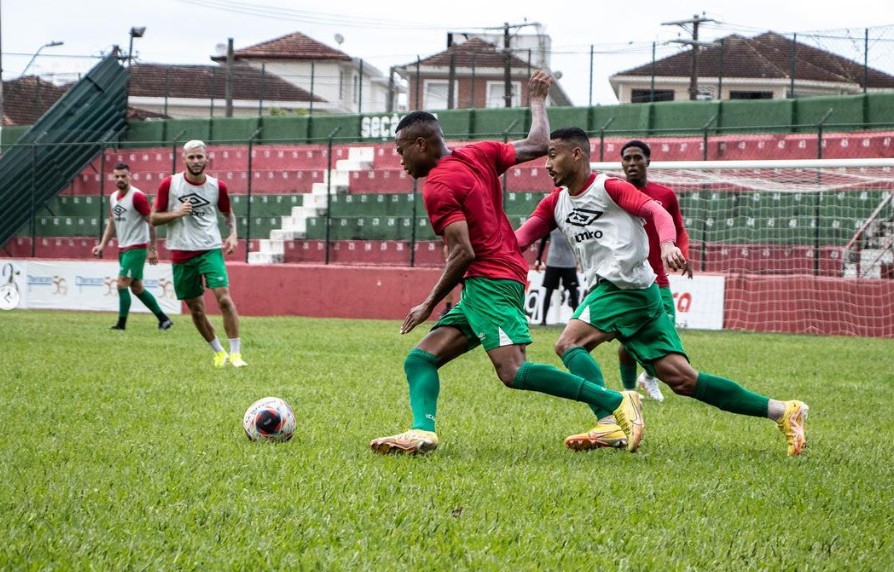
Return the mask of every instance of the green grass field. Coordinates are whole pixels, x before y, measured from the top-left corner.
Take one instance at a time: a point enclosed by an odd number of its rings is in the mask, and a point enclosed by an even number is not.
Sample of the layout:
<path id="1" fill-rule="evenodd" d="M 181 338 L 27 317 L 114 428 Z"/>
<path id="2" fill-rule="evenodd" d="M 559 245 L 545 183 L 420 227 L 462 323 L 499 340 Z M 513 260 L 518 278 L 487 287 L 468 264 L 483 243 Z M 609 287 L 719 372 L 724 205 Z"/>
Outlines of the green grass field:
<path id="1" fill-rule="evenodd" d="M 425 457 L 382 457 L 369 452 L 369 439 L 406 429 L 410 420 L 402 360 L 424 331 L 399 336 L 399 322 L 243 317 L 243 352 L 250 368 L 214 370 L 211 353 L 184 315 L 169 332 L 158 332 L 150 315 L 132 315 L 126 332 L 108 332 L 114 315 L 17 311 L 0 313 L 0 402 L 3 418 L 0 452 L 0 564 L 2 570 L 699 570 L 894 570 L 894 340 L 731 333 L 683 332 L 695 368 L 736 379 L 754 391 L 785 399 L 797 397 L 810 404 L 809 449 L 799 458 L 787 458 L 784 438 L 771 421 L 732 415 L 672 394 L 661 404 L 645 401 L 646 435 L 639 453 L 609 450 L 575 454 L 563 447 L 564 436 L 587 429 L 594 422 L 586 405 L 502 387 L 481 349 L 443 368 L 439 420 L 440 449 Z M 243 435 L 240 418 L 250 403 L 269 394 L 285 398 L 296 410 L 299 431 L 289 444 L 251 443 Z M 532 360 L 561 365 L 551 350 L 559 329 L 535 329 Z M 619 388 L 615 343 L 595 351 L 611 387 Z"/>

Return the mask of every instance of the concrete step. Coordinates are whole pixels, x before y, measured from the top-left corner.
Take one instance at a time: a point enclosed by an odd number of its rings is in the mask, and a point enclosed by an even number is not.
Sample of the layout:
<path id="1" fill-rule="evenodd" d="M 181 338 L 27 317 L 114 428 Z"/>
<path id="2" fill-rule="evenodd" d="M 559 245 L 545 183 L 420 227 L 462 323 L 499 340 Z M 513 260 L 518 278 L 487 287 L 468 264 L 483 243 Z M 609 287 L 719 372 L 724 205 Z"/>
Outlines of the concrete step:
<path id="1" fill-rule="evenodd" d="M 284 258 L 284 254 L 280 254 L 261 252 L 249 252 L 248 264 L 278 264 L 283 263 Z"/>
<path id="2" fill-rule="evenodd" d="M 349 192 L 349 182 L 346 173 L 344 181 L 340 183 L 336 181 L 334 181 L 331 187 L 331 192 L 334 194 L 344 194 Z M 328 183 L 324 182 L 320 183 L 313 183 L 311 190 L 311 194 L 325 197 L 330 192 L 329 189 Z"/>
<path id="3" fill-rule="evenodd" d="M 372 160 L 367 161 L 351 159 L 344 159 L 336 161 L 335 169 L 339 172 L 364 171 L 371 170 L 373 165 Z"/>
<path id="4" fill-rule="evenodd" d="M 305 238 L 306 234 L 306 231 L 300 231 L 288 229 L 273 229 L 270 233 L 270 241 L 284 241 Z"/>
<path id="5" fill-rule="evenodd" d="M 306 225 L 307 217 L 303 215 L 297 216 L 294 215 L 290 216 L 285 216 L 281 217 L 281 230 L 294 233 L 303 235 L 306 234 Z M 270 238 L 274 238 L 272 234 Z"/>
<path id="6" fill-rule="evenodd" d="M 280 254 L 284 254 L 285 250 L 283 240 L 259 239 L 259 252 L 263 253 Z"/>

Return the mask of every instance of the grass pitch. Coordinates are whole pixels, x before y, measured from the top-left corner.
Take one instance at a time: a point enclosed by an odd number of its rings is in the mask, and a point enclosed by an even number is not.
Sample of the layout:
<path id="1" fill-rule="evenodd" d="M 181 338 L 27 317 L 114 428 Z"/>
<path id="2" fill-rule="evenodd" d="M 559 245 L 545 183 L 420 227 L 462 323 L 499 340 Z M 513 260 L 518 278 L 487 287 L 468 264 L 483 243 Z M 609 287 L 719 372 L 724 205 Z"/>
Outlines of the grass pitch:
<path id="1" fill-rule="evenodd" d="M 132 315 L 126 332 L 111 332 L 112 314 L 0 312 L 0 403 L 3 419 L 0 453 L 0 569 L 9 570 L 265 570 L 894 570 L 894 344 L 893 340 L 684 331 L 683 338 L 695 368 L 733 379 L 758 392 L 784 399 L 796 397 L 810 404 L 809 448 L 801 458 L 786 458 L 784 438 L 771 421 L 732 415 L 671 393 L 662 405 L 645 401 L 646 437 L 638 454 L 610 450 L 575 454 L 562 446 L 564 436 L 587 429 L 594 422 L 586 405 L 502 387 L 481 349 L 442 368 L 438 431 L 443 445 L 433 454 L 414 458 L 377 456 L 368 449 L 369 439 L 407 429 L 410 418 L 402 361 L 425 329 L 400 337 L 398 322 L 270 318 L 242 318 L 245 369 L 213 369 L 212 354 L 184 315 L 169 332 L 158 332 L 150 315 Z M 240 418 L 250 403 L 269 394 L 285 398 L 296 410 L 299 431 L 289 444 L 250 443 L 243 435 Z M 530 359 L 562 366 L 551 350 L 559 329 L 539 328 L 529 352 Z M 610 387 L 619 388 L 615 343 L 595 351 Z"/>

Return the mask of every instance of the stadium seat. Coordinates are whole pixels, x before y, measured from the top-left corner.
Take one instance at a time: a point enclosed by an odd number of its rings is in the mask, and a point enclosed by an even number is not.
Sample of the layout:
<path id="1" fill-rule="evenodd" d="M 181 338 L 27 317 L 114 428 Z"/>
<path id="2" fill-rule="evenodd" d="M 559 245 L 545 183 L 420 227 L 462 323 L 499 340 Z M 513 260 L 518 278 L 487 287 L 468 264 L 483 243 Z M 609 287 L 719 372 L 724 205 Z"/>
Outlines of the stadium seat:
<path id="1" fill-rule="evenodd" d="M 506 171 L 506 175 L 504 181 L 504 192 L 535 192 L 544 193 L 552 190 L 554 187 L 552 180 L 549 176 L 544 165 L 539 161 L 525 163 L 511 167 Z"/>
<path id="2" fill-rule="evenodd" d="M 326 169 L 328 165 L 328 151 L 326 145 L 260 145 L 253 148 L 252 163 L 253 169 L 266 170 L 291 170 Z M 242 170 L 247 169 L 247 161 L 237 169 Z M 234 169 L 238 168 L 234 165 Z"/>
<path id="3" fill-rule="evenodd" d="M 370 193 L 411 193 L 414 188 L 414 179 L 401 168 L 388 168 L 363 171 L 352 171 L 349 176 L 350 186 L 350 192 L 359 194 Z M 417 183 L 416 188 L 419 193 L 422 189 L 422 185 Z"/>
<path id="4" fill-rule="evenodd" d="M 106 166 L 113 166 L 120 161 L 129 165 L 132 172 L 141 171 L 164 172 L 170 174 L 174 165 L 175 152 L 169 147 L 151 147 L 153 148 L 130 149 L 106 152 Z M 182 159 L 178 158 L 178 164 L 182 168 Z"/>

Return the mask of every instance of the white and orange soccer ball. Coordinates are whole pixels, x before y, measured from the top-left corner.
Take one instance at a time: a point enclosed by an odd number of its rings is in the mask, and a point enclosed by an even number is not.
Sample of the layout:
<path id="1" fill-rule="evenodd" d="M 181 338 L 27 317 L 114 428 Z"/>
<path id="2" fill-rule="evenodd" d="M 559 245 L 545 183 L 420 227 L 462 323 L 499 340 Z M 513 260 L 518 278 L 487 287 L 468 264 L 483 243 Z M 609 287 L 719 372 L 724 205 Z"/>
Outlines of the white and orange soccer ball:
<path id="1" fill-rule="evenodd" d="M 253 403 L 247 410 L 243 419 L 243 427 L 248 438 L 253 441 L 268 441 L 283 442 L 288 441 L 293 437 L 296 427 L 296 418 L 293 410 L 287 402 L 277 397 L 266 397 Z"/>

